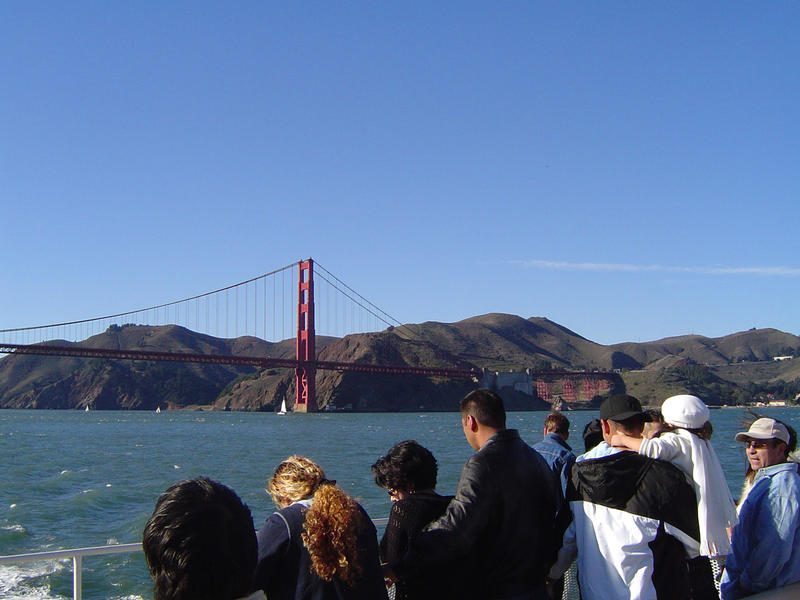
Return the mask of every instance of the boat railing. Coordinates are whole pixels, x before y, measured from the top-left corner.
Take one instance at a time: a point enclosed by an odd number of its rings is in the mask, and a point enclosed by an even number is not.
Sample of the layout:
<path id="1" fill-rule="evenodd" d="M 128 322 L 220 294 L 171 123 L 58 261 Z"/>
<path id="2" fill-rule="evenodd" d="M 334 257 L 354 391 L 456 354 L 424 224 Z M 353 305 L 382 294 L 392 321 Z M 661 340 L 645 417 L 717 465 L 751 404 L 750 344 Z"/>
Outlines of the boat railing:
<path id="1" fill-rule="evenodd" d="M 84 557 L 142 551 L 142 543 L 130 543 L 126 544 L 119 544 L 68 549 L 0 556 L 0 565 L 15 564 L 29 562 L 34 562 L 72 560 L 73 576 L 73 600 L 82 600 L 82 565 Z M 377 526 L 385 526 L 389 518 L 377 518 L 372 521 Z"/>
<path id="2" fill-rule="evenodd" d="M 3 556 L 0 556 L 0 565 L 28 562 L 72 560 L 73 570 L 73 600 L 82 600 L 82 561 L 83 557 L 142 551 L 142 543 L 130 543 L 128 544 L 120 544 L 50 551 Z"/>

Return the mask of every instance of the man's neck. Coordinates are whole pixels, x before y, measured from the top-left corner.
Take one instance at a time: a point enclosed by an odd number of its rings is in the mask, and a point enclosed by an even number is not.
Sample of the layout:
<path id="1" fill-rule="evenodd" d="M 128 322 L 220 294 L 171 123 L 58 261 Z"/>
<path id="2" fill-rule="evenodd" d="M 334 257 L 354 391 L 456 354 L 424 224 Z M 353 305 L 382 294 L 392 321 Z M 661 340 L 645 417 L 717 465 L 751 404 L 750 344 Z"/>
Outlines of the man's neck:
<path id="1" fill-rule="evenodd" d="M 494 436 L 497 432 L 502 430 L 482 426 L 477 433 L 476 438 L 479 446 L 478 448 L 479 450 L 483 448 L 490 438 Z"/>

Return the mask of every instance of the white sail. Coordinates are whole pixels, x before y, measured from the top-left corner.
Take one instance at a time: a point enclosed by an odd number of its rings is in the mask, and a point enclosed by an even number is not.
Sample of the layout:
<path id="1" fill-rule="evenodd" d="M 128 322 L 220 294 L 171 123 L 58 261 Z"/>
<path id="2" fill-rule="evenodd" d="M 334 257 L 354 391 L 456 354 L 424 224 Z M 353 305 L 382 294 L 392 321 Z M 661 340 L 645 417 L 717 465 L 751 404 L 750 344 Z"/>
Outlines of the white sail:
<path id="1" fill-rule="evenodd" d="M 279 415 L 282 415 L 287 414 L 287 407 L 285 397 L 284 397 L 282 401 L 280 409 L 278 412 Z"/>

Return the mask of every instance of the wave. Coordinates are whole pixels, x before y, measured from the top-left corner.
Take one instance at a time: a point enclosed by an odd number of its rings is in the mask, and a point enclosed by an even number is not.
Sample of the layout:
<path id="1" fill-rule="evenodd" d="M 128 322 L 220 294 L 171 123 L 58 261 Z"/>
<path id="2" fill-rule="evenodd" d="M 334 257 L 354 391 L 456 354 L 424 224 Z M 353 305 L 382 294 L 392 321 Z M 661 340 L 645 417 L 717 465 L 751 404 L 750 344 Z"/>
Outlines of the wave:
<path id="1" fill-rule="evenodd" d="M 29 532 L 22 524 L 10 522 L 7 521 L 0 525 L 0 549 L 4 549 L 8 543 L 9 544 L 13 545 L 14 543 L 29 537 Z"/>
<path id="2" fill-rule="evenodd" d="M 17 565 L 0 565 L 0 597 L 4 600 L 70 600 L 71 594 L 67 596 L 55 592 L 50 585 L 54 577 L 65 571 L 71 572 L 71 563 L 68 559 L 60 561 L 48 561 L 25 563 Z M 127 594 L 121 591 L 118 595 L 106 595 L 107 600 L 145 600 L 143 596 L 136 594 Z M 115 587 L 120 587 L 120 584 L 111 584 Z"/>
<path id="3" fill-rule="evenodd" d="M 20 565 L 10 565 L 0 566 L 0 597 L 6 600 L 66 600 L 65 596 L 54 594 L 47 579 L 51 576 L 67 568 L 68 561 L 50 561 L 39 563 L 27 563 Z"/>

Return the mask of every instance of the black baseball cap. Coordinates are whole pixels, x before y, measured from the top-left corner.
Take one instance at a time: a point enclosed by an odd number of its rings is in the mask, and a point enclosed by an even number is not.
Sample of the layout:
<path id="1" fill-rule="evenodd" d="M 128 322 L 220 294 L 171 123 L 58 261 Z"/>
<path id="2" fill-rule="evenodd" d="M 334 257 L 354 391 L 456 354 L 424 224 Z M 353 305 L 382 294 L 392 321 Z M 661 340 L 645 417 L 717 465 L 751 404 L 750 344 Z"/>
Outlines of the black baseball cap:
<path id="1" fill-rule="evenodd" d="M 640 401 L 635 397 L 625 394 L 615 394 L 606 399 L 600 406 L 600 419 L 604 420 L 623 421 L 632 417 L 639 416 L 645 417 Z"/>

